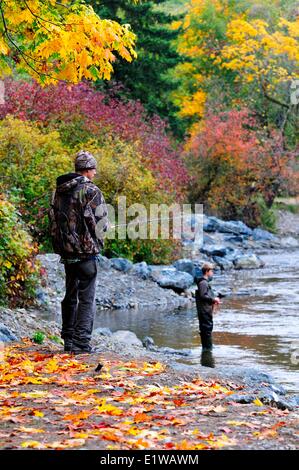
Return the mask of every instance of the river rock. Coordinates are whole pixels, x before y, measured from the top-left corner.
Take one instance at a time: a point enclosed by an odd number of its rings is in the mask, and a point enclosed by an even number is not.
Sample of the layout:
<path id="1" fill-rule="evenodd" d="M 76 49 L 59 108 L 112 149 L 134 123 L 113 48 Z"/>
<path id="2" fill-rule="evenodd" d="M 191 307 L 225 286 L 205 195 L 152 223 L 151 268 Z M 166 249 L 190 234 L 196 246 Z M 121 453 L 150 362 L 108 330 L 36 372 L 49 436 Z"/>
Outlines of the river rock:
<path id="1" fill-rule="evenodd" d="M 248 236 L 244 235 L 235 235 L 231 236 L 225 236 L 224 239 L 225 242 L 234 243 L 243 244 L 247 244 L 248 238 Z"/>
<path id="2" fill-rule="evenodd" d="M 164 354 L 168 354 L 181 356 L 186 357 L 191 356 L 191 350 L 187 350 L 181 349 L 183 350 L 177 350 L 173 348 L 167 347 L 161 347 L 160 349 L 159 347 L 159 352 L 161 352 Z"/>
<path id="3" fill-rule="evenodd" d="M 233 259 L 233 262 L 236 269 L 249 269 L 260 268 L 264 266 L 264 262 L 258 257 L 254 254 L 247 254 L 245 255 L 240 255 Z"/>
<path id="4" fill-rule="evenodd" d="M 212 216 L 205 219 L 204 227 L 204 231 L 209 232 L 213 232 L 217 231 L 226 233 L 241 234 L 248 235 L 248 236 L 252 235 L 252 230 L 247 225 L 240 221 L 224 221 Z"/>
<path id="5" fill-rule="evenodd" d="M 98 256 L 97 254 L 97 259 L 99 267 L 104 270 L 107 270 L 111 268 L 111 262 L 108 258 L 104 256 L 99 254 Z"/>
<path id="6" fill-rule="evenodd" d="M 174 269 L 168 268 L 163 270 L 159 273 L 155 275 L 155 280 L 161 287 L 166 288 L 170 288 L 178 292 L 182 292 L 183 290 L 187 289 L 192 285 L 194 281 L 193 276 L 185 272 L 181 272 Z"/>
<path id="7" fill-rule="evenodd" d="M 267 392 L 263 392 L 258 394 L 258 397 L 261 402 L 266 405 L 273 406 L 277 407 L 278 409 L 285 410 L 287 409 L 291 411 L 294 409 L 293 404 L 287 400 L 283 399 L 277 395 L 277 393 L 273 391 L 269 391 Z"/>
<path id="8" fill-rule="evenodd" d="M 112 336 L 112 333 L 110 329 L 105 327 L 98 327 L 93 331 L 93 335 L 106 336 Z"/>
<path id="9" fill-rule="evenodd" d="M 225 398 L 225 401 L 229 402 L 233 402 L 243 404 L 249 404 L 253 402 L 256 398 L 256 396 L 252 394 L 243 394 L 245 395 L 239 394 L 233 394 Z"/>
<path id="10" fill-rule="evenodd" d="M 19 339 L 2 323 L 0 323 L 0 341 L 3 342 L 7 342 L 16 341 Z"/>
<path id="11" fill-rule="evenodd" d="M 233 262 L 228 259 L 224 258 L 226 257 L 221 257 L 215 256 L 213 258 L 214 260 L 217 264 L 223 270 L 229 270 L 233 268 L 234 266 Z"/>
<path id="12" fill-rule="evenodd" d="M 252 236 L 255 241 L 274 241 L 278 238 L 273 235 L 273 234 L 266 230 L 259 228 L 255 228 L 254 230 L 253 228 Z"/>
<path id="13" fill-rule="evenodd" d="M 35 290 L 35 295 L 37 304 L 40 306 L 44 306 L 48 305 L 50 300 L 48 294 L 43 288 L 39 287 Z"/>
<path id="14" fill-rule="evenodd" d="M 148 350 L 153 350 L 155 348 L 155 344 L 153 338 L 148 336 L 146 336 L 142 341 L 143 347 L 144 347 Z"/>
<path id="15" fill-rule="evenodd" d="M 287 236 L 289 237 L 282 237 L 280 240 L 280 244 L 282 247 L 289 248 L 297 248 L 299 245 L 299 240 L 291 236 Z"/>
<path id="16" fill-rule="evenodd" d="M 125 258 L 111 258 L 111 266 L 115 269 L 119 270 L 120 271 L 127 272 L 132 269 L 133 265 L 133 263 L 129 260 Z"/>
<path id="17" fill-rule="evenodd" d="M 149 278 L 151 272 L 151 268 L 147 265 L 147 263 L 143 261 L 144 262 L 136 263 L 134 264 L 132 268 L 132 273 L 135 274 L 145 280 Z"/>
<path id="18" fill-rule="evenodd" d="M 205 233 L 204 232 L 203 240 L 203 244 L 206 245 L 212 245 L 216 244 L 216 240 L 212 236 L 208 235 Z"/>
<path id="19" fill-rule="evenodd" d="M 136 334 L 128 330 L 119 330 L 112 334 L 111 339 L 117 342 L 125 343 L 126 344 L 132 346 L 138 346 L 143 347 L 142 341 L 137 338 Z"/>
<path id="20" fill-rule="evenodd" d="M 173 265 L 178 271 L 185 272 L 189 273 L 194 279 L 195 271 L 195 267 L 193 262 L 191 259 L 183 258 L 185 259 L 180 259 L 176 261 Z"/>
<path id="21" fill-rule="evenodd" d="M 201 250 L 201 251 L 209 256 L 215 257 L 216 256 L 220 257 L 224 257 L 233 252 L 235 250 L 232 248 L 227 246 L 221 245 L 218 245 L 214 246 L 204 246 Z"/>
<path id="22" fill-rule="evenodd" d="M 290 402 L 293 407 L 298 407 L 299 405 L 299 396 L 297 395 L 292 397 L 291 396 Z"/>

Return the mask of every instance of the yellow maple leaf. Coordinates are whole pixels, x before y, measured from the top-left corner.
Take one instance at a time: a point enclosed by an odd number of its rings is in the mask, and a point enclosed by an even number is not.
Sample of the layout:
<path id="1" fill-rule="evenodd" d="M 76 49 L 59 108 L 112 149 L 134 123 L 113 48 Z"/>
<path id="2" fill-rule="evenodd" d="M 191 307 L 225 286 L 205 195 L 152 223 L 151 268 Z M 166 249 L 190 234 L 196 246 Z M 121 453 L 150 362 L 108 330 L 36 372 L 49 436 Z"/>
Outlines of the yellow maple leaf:
<path id="1" fill-rule="evenodd" d="M 46 447 L 43 443 L 36 441 L 25 441 L 21 443 L 21 447 L 24 448 L 33 448 L 44 449 Z"/>
<path id="2" fill-rule="evenodd" d="M 256 398 L 253 402 L 255 405 L 259 406 L 263 406 L 263 403 L 259 400 L 261 399 Z"/>

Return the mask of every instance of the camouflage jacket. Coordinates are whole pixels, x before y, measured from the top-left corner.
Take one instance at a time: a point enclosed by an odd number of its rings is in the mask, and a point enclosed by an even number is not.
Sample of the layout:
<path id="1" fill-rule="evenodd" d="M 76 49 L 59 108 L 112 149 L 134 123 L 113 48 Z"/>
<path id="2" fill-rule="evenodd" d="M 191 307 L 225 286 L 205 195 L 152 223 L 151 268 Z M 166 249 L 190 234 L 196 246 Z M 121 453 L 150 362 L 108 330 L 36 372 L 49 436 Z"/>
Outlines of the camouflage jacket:
<path id="1" fill-rule="evenodd" d="M 57 183 L 56 190 L 53 194 L 52 201 L 49 212 L 50 231 L 54 252 L 60 254 L 64 259 L 73 258 L 85 258 L 91 255 L 95 255 L 99 254 L 104 245 L 103 236 L 109 227 L 107 207 L 103 196 L 99 188 L 86 177 L 74 173 L 70 173 L 57 178 Z"/>

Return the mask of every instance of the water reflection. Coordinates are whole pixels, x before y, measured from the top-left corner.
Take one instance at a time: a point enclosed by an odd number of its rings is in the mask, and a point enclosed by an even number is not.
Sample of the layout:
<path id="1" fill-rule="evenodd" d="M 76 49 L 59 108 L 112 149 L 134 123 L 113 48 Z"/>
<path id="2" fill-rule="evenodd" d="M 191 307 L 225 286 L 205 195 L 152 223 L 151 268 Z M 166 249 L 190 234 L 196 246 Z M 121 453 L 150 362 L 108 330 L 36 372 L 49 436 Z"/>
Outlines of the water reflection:
<path id="1" fill-rule="evenodd" d="M 205 367 L 215 368 L 215 359 L 212 352 L 213 351 L 203 350 L 201 354 L 201 365 Z"/>

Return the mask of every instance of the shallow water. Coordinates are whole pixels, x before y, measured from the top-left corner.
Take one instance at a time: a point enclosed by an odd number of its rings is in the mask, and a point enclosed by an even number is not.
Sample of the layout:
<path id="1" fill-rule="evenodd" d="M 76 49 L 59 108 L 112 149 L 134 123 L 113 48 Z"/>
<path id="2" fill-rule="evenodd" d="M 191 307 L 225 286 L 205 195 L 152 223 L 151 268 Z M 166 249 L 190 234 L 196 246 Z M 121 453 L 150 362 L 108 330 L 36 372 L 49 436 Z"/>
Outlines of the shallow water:
<path id="1" fill-rule="evenodd" d="M 266 263 L 264 269 L 235 271 L 215 277 L 214 286 L 216 291 L 224 287 L 232 289 L 232 295 L 223 299 L 221 307 L 214 317 L 214 345 L 213 356 L 216 367 L 234 366 L 256 367 L 270 374 L 291 392 L 299 392 L 298 370 L 299 352 L 298 320 L 299 314 L 299 250 L 287 251 L 283 250 L 260 256 Z M 190 355 L 178 359 L 179 362 L 197 366 L 201 360 L 201 351 L 196 308 L 186 310 L 172 311 L 142 310 L 116 311 L 99 311 L 96 317 L 95 327 L 107 327 L 114 331 L 122 329 L 133 331 L 141 340 L 146 336 L 151 336 L 157 346 L 173 348 L 182 352 L 188 349 Z"/>

